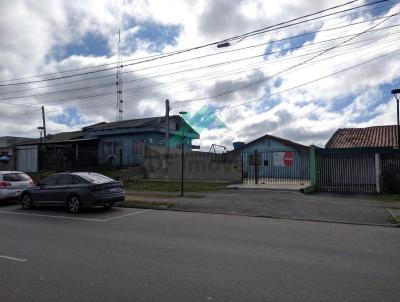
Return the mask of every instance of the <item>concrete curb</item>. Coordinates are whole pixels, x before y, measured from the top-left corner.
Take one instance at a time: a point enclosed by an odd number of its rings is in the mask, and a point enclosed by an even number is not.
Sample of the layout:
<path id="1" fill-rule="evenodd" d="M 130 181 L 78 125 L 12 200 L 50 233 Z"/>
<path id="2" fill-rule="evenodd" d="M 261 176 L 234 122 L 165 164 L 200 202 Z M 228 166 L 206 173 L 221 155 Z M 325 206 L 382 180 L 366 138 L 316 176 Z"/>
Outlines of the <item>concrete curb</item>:
<path id="1" fill-rule="evenodd" d="M 284 220 L 303 221 L 308 222 L 331 223 L 338 224 L 355 225 L 366 226 L 389 227 L 393 227 L 397 228 L 400 227 L 400 223 L 394 224 L 383 224 L 365 223 L 361 223 L 341 221 L 324 220 L 316 219 L 310 219 L 291 217 L 284 217 L 265 215 L 254 215 L 239 213 L 214 212 L 207 211 L 203 211 L 189 210 L 181 208 L 174 208 L 173 205 L 168 207 L 164 206 L 143 206 L 137 205 L 139 206 L 133 206 L 128 208 L 141 208 L 159 210 L 178 211 L 182 212 L 197 213 L 211 214 L 218 215 L 243 216 L 248 217 L 262 218 L 279 219 Z"/>
<path id="2" fill-rule="evenodd" d="M 169 206 L 160 206 L 144 205 L 140 205 L 128 206 L 118 205 L 118 207 L 127 208 L 137 208 L 146 209 L 163 210 L 168 210 L 173 205 Z"/>
<path id="3" fill-rule="evenodd" d="M 268 190 L 289 191 L 300 191 L 308 187 L 302 187 L 299 185 L 271 185 L 266 184 L 250 185 L 245 186 L 247 185 L 237 184 L 239 185 L 230 185 L 226 187 L 226 189 L 243 190 Z"/>
<path id="4" fill-rule="evenodd" d="M 173 211 L 177 211 L 197 213 L 216 214 L 223 215 L 240 216 L 264 218 L 299 221 L 312 222 L 329 223 L 340 224 L 355 225 L 368 226 L 391 227 L 400 227 L 400 224 L 383 224 L 365 223 L 361 223 L 341 221 L 324 220 L 314 219 L 310 219 L 291 217 L 284 217 L 265 215 L 255 215 L 235 213 L 229 213 L 219 212 L 221 213 L 213 212 L 201 211 L 181 209 L 171 208 L 167 210 Z"/>

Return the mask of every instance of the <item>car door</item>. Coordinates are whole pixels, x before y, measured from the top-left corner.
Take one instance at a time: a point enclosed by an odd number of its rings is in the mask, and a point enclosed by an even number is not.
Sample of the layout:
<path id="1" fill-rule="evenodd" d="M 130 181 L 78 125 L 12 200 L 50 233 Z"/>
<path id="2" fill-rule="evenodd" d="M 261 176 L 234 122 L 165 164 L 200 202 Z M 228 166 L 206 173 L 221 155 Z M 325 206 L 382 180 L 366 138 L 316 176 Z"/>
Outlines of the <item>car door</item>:
<path id="1" fill-rule="evenodd" d="M 67 200 L 70 194 L 73 193 L 74 189 L 74 179 L 73 175 L 69 174 L 61 174 L 59 179 L 52 192 L 53 197 L 53 201 L 57 203 L 65 203 Z"/>
<path id="2" fill-rule="evenodd" d="M 31 191 L 32 197 L 35 203 L 36 202 L 45 204 L 49 204 L 53 202 L 54 194 L 55 187 L 58 182 L 59 176 L 61 175 L 57 174 L 48 177 L 39 182 Z"/>

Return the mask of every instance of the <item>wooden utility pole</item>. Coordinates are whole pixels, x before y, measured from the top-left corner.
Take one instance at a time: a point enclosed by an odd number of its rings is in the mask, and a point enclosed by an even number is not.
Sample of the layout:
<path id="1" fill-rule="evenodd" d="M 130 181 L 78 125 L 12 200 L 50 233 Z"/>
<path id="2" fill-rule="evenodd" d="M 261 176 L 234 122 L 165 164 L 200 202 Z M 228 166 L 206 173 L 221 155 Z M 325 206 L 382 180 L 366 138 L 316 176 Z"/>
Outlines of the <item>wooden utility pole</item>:
<path id="1" fill-rule="evenodd" d="M 170 132 L 169 121 L 169 117 L 170 109 L 169 99 L 166 99 L 165 104 L 165 119 L 166 135 L 165 139 L 166 153 L 168 156 L 169 152 L 169 136 Z"/>
<path id="2" fill-rule="evenodd" d="M 44 106 L 41 107 L 42 113 L 43 129 L 43 131 L 44 141 L 46 141 L 47 134 L 46 129 L 45 114 Z"/>

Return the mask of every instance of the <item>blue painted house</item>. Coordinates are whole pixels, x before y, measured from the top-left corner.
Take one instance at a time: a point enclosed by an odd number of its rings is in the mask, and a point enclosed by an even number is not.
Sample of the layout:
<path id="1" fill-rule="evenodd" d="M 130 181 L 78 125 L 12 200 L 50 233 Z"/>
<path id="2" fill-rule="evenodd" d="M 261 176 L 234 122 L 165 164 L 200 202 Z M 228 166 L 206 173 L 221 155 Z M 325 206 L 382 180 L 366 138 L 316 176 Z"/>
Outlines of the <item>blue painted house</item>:
<path id="1" fill-rule="evenodd" d="M 268 180 L 276 180 L 277 182 L 283 180 L 307 180 L 309 177 L 309 161 L 310 147 L 282 138 L 267 134 L 248 143 L 234 143 L 235 150 L 240 151 L 242 155 L 243 175 L 245 179 L 252 179 L 259 178 L 261 182 Z"/>
<path id="2" fill-rule="evenodd" d="M 89 126 L 82 129 L 85 138 L 90 139 L 96 139 L 98 144 L 98 162 L 101 164 L 111 163 L 127 165 L 137 164 L 143 161 L 145 149 L 145 145 L 149 145 L 166 146 L 166 119 L 163 115 L 162 117 L 155 117 L 127 120 L 116 122 L 105 123 L 105 122 Z M 171 148 L 180 148 L 183 137 L 183 147 L 187 149 L 192 149 L 192 141 L 200 137 L 198 133 L 181 117 L 177 115 L 169 116 L 169 135 L 168 146 Z"/>

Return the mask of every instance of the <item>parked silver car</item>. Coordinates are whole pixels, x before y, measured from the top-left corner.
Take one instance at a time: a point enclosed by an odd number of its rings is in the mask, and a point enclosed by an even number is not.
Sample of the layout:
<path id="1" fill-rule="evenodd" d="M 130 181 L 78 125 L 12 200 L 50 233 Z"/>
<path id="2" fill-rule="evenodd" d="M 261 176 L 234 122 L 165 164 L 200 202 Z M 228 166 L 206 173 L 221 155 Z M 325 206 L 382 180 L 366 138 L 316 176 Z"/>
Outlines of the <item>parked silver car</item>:
<path id="1" fill-rule="evenodd" d="M 73 213 L 79 212 L 82 207 L 102 206 L 110 209 L 114 203 L 125 200 L 125 192 L 123 188 L 123 183 L 98 173 L 84 172 L 73 172 L 69 173 L 60 173 L 49 176 L 37 183 L 35 186 L 29 187 L 20 194 L 20 201 L 23 208 L 28 209 L 40 205 L 58 205 L 67 206 L 68 210 Z"/>
<path id="2" fill-rule="evenodd" d="M 26 174 L 22 172 L 14 171 L 0 171 L 0 200 L 10 199 L 14 198 L 18 198 L 21 192 L 30 186 L 34 185 L 34 183 L 30 177 Z"/>

